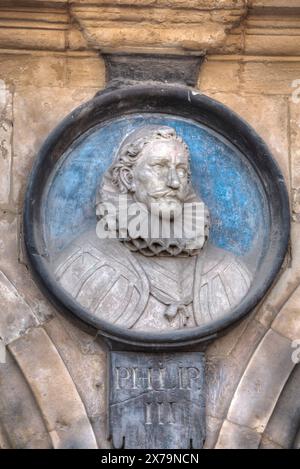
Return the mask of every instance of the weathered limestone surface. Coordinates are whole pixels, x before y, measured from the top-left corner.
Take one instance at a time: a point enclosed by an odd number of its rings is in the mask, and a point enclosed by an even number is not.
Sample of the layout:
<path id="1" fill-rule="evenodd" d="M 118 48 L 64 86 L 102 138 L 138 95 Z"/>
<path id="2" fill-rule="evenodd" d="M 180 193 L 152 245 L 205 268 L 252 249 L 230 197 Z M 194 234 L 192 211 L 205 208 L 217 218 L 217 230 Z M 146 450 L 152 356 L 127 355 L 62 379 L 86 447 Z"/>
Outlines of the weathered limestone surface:
<path id="1" fill-rule="evenodd" d="M 67 367 L 84 405 L 94 431 L 99 447 L 104 448 L 109 446 L 106 436 L 106 421 L 107 417 L 106 406 L 106 376 L 107 372 L 106 367 L 106 354 L 104 349 L 95 338 L 81 331 L 64 319 L 57 317 L 45 325 L 45 329 L 53 342 Z"/>
<path id="2" fill-rule="evenodd" d="M 16 90 L 14 100 L 14 147 L 13 164 L 14 168 L 12 181 L 13 189 L 12 199 L 15 204 L 18 204 L 23 196 L 27 179 L 33 162 L 42 143 L 45 138 L 66 115 L 82 103 L 92 98 L 98 89 L 80 88 L 68 88 L 46 87 L 39 88 L 38 94 L 35 87 L 29 86 L 28 87 Z"/>
<path id="3" fill-rule="evenodd" d="M 298 287 L 293 294 L 288 300 L 283 307 L 271 325 L 272 329 L 292 341 L 298 339 L 300 336 L 299 308 L 300 302 L 300 287 Z"/>
<path id="4" fill-rule="evenodd" d="M 266 331 L 266 328 L 256 321 L 247 319 L 244 323 L 222 338 L 212 344 L 207 351 L 207 360 L 208 364 L 207 375 L 207 397 L 208 413 L 215 418 L 225 417 L 236 387 L 251 356 L 255 348 L 259 343 Z"/>
<path id="5" fill-rule="evenodd" d="M 244 95 L 278 95 L 292 97 L 292 93 L 296 94 L 299 87 L 299 83 L 292 84 L 298 79 L 300 72 L 300 60 L 295 58 L 257 57 L 240 56 L 235 57 L 219 56 L 210 56 L 202 67 L 202 72 L 199 78 L 199 88 L 204 91 L 210 91 L 229 92 L 232 90 Z M 220 73 L 215 73 L 217 69 Z"/>
<path id="6" fill-rule="evenodd" d="M 223 424 L 221 433 L 218 441 L 215 447 L 217 449 L 229 448 L 232 449 L 256 449 L 259 444 L 261 436 L 256 432 L 250 428 L 241 426 L 231 422 L 226 419 Z"/>
<path id="7" fill-rule="evenodd" d="M 4 446 L 13 448 L 38 449 L 50 448 L 52 447 L 50 438 L 42 417 L 31 390 L 18 366 L 9 352 L 6 353 L 6 363 L 0 366 L 0 405 L 1 423 L 3 439 L 0 443 L 0 449 Z"/>
<path id="8" fill-rule="evenodd" d="M 29 306 L 20 295 L 14 286 L 5 275 L 3 272 L 0 272 L 0 285 L 1 305 L 2 311 L 6 311 L 6 314 L 1 314 L 0 319 L 0 333 L 3 340 L 7 343 L 23 334 L 28 329 L 35 326 L 38 324 L 37 320 Z"/>
<path id="9" fill-rule="evenodd" d="M 6 175 L 10 175 L 11 169 L 12 149 L 11 151 L 12 127 L 12 95 L 9 89 L 3 80 L 0 80 L 0 205 L 9 205 L 10 189 L 10 178 Z"/>
<path id="10" fill-rule="evenodd" d="M 291 228 L 291 257 L 289 256 L 286 263 L 285 268 L 283 268 L 278 280 L 275 284 L 258 310 L 256 317 L 257 320 L 267 327 L 270 327 L 273 321 L 284 306 L 292 298 L 300 283 L 300 254 L 299 231 L 300 227 L 298 223 L 292 223 Z"/>
<path id="11" fill-rule="evenodd" d="M 16 324 L 20 321 L 20 327 L 22 324 L 21 318 L 23 318 L 25 330 L 34 322 L 38 321 L 39 323 L 43 322 L 51 317 L 53 310 L 49 303 L 40 291 L 29 274 L 26 266 L 21 259 L 20 244 L 20 230 L 21 226 L 20 219 L 21 217 L 7 209 L 5 210 L 0 210 L 0 269 L 2 277 L 5 281 L 6 287 L 8 286 L 8 291 L 14 292 L 14 296 L 10 295 L 10 300 L 14 302 L 15 308 L 10 311 L 15 313 L 10 316 L 10 321 Z M 3 316 L 0 321 L 4 326 L 7 334 L 9 332 L 7 328 L 9 325 L 7 317 Z M 15 332 L 11 327 L 7 339 L 9 342 L 10 338 L 16 338 L 18 327 Z M 2 305 L 5 306 L 4 295 Z M 21 327 L 20 332 L 24 329 Z"/>
<path id="12" fill-rule="evenodd" d="M 43 416 L 54 448 L 97 448 L 95 436 L 82 401 L 63 361 L 46 332 L 40 328 L 35 328 L 20 339 L 10 344 L 9 348 L 26 378 Z"/>
<path id="13" fill-rule="evenodd" d="M 71 52 L 63 54 L 57 53 L 49 54 L 42 51 L 31 53 L 27 51 L 6 51 L 0 55 L 1 84 L 1 88 L 11 86 L 16 89 L 31 86 L 38 88 L 43 87 L 74 87 L 78 86 L 78 77 L 81 77 L 79 87 L 85 88 L 90 87 L 103 88 L 105 81 L 105 72 L 103 60 L 94 52 Z"/>
<path id="14" fill-rule="evenodd" d="M 241 91 L 248 93 L 270 95 L 285 95 L 290 97 L 293 91 L 292 84 L 295 79 L 299 76 L 300 68 L 299 61 L 292 61 L 287 60 L 283 61 L 270 61 L 269 63 L 263 62 L 246 62 L 244 65 L 243 71 L 241 75 Z"/>
<path id="15" fill-rule="evenodd" d="M 202 53 L 209 49 L 213 50 L 222 46 L 230 29 L 239 24 L 246 11 L 243 2 L 239 4 L 228 2 L 154 2 L 143 4 L 139 3 L 139 9 L 134 9 L 130 5 L 118 2 L 118 4 L 112 3 L 105 5 L 98 4 L 91 7 L 73 5 L 71 9 L 71 15 L 78 24 L 89 46 L 105 51 L 118 50 L 135 50 L 157 48 L 179 52 L 187 51 Z"/>
<path id="16" fill-rule="evenodd" d="M 300 221 L 300 78 L 296 78 L 293 83 L 293 93 L 291 97 L 290 104 L 290 113 L 291 119 L 290 123 L 291 129 L 291 157 L 292 179 L 291 186 L 292 184 L 292 199 L 293 219 L 298 222 Z"/>
<path id="17" fill-rule="evenodd" d="M 92 98 L 96 92 L 104 86 L 105 74 L 103 60 L 84 54 L 48 57 L 47 55 L 35 54 L 6 54 L 0 55 L 0 76 L 2 87 L 0 88 L 1 127 L 0 131 L 2 138 L 0 148 L 2 155 L 0 159 L 1 178 L 0 199 L 0 206 L 8 206 L 11 197 L 12 206 L 15 208 L 24 192 L 27 177 L 33 161 L 42 142 L 50 131 L 73 109 L 85 101 Z M 14 113 L 13 132 L 11 128 L 11 121 L 9 112 Z M 13 145 L 13 156 L 11 157 L 10 145 Z M 14 102 L 13 112 L 11 102 L 12 98 Z M 13 90 L 11 94 L 8 90 L 9 86 Z M 12 178 L 6 177 L 12 173 Z"/>
<path id="18" fill-rule="evenodd" d="M 271 447 L 271 444 L 276 444 L 282 448 L 289 448 L 293 446 L 293 443 L 298 430 L 300 415 L 300 395 L 299 391 L 300 381 L 300 367 L 298 364 L 293 371 L 278 401 L 276 411 L 269 421 L 264 435 L 266 439 L 263 443 L 264 448 Z"/>
<path id="19" fill-rule="evenodd" d="M 298 430 L 298 432 L 294 440 L 293 448 L 296 449 L 300 449 L 300 430 Z"/>
<path id="20" fill-rule="evenodd" d="M 250 361 L 232 399 L 228 414 L 228 419 L 233 422 L 250 428 L 262 434 L 272 413 L 274 404 L 290 374 L 294 366 L 291 357 L 291 345 L 289 341 L 280 335 L 272 331 L 268 331 L 260 343 Z M 241 403 L 247 401 L 247 405 L 241 408 Z"/>
<path id="21" fill-rule="evenodd" d="M 207 54 L 197 85 L 202 92 L 226 104 L 249 122 L 268 144 L 283 173 L 290 191 L 293 221 L 290 253 L 276 282 L 264 300 L 246 320 L 209 346 L 207 352 L 207 433 L 206 448 L 277 448 L 300 447 L 299 365 L 292 362 L 292 341 L 300 338 L 300 114 L 300 0 L 266 0 L 218 0 L 74 0 L 32 0 L 28 5 L 23 1 L 0 1 L 0 332 L 7 345 L 7 362 L 0 365 L 0 448 L 110 447 L 106 437 L 106 404 L 105 395 L 106 351 L 103 345 L 61 317 L 48 302 L 33 281 L 20 240 L 22 228 L 21 217 L 24 192 L 30 170 L 39 148 L 46 136 L 71 110 L 90 98 L 105 85 L 105 68 L 101 51 Z"/>

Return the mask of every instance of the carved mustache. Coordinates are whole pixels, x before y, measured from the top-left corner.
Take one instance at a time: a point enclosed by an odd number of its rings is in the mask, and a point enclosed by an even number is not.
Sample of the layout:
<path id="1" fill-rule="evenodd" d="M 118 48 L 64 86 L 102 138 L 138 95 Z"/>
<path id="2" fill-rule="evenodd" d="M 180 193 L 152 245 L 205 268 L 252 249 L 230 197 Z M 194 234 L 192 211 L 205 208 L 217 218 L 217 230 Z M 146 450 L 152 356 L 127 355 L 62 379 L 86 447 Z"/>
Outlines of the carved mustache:
<path id="1" fill-rule="evenodd" d="M 177 192 L 173 190 L 159 190 L 161 191 L 156 191 L 148 194 L 154 198 L 158 198 L 172 195 L 173 196 L 177 198 Z"/>

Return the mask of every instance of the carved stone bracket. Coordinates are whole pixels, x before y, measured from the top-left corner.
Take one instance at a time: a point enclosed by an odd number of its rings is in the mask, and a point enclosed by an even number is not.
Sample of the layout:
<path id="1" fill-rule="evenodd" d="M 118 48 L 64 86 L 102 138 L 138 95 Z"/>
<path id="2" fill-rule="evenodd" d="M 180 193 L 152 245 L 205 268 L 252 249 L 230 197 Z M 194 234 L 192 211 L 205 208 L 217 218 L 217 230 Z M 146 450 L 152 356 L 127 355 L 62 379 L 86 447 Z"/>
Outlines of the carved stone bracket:
<path id="1" fill-rule="evenodd" d="M 165 55 L 153 54 L 118 54 L 103 54 L 106 66 L 107 87 L 117 86 L 137 82 L 145 82 L 149 81 L 158 82 L 183 84 L 190 86 L 196 86 L 199 74 L 199 70 L 204 58 L 197 56 Z"/>
<path id="2" fill-rule="evenodd" d="M 177 0 L 171 1 L 165 0 L 155 1 L 143 0 L 138 2 L 121 1 L 117 2 L 93 2 L 89 5 L 79 2 L 71 6 L 71 13 L 74 20 L 79 26 L 89 46 L 105 52 L 121 51 L 126 52 L 155 52 L 177 54 L 203 54 L 218 48 L 223 45 L 231 29 L 240 23 L 247 11 L 244 0 L 234 1 L 230 0 L 216 1 L 197 1 L 193 0 L 187 1 Z"/>

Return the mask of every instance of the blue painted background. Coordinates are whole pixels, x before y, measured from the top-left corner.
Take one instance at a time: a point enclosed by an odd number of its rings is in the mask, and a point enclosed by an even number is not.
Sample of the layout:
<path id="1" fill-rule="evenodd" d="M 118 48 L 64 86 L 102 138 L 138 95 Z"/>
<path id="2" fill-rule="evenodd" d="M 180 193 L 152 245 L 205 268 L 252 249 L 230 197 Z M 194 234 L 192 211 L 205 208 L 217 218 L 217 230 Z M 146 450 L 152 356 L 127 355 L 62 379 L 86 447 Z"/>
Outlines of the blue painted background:
<path id="1" fill-rule="evenodd" d="M 246 158 L 238 153 L 235 148 L 211 131 L 187 120 L 167 116 L 134 115 L 118 119 L 97 128 L 78 139 L 60 161 L 55 169 L 49 188 L 45 204 L 45 216 L 46 236 L 53 252 L 61 250 L 72 240 L 95 223 L 95 202 L 96 192 L 104 172 L 112 162 L 122 140 L 131 131 L 146 124 L 164 124 L 175 128 L 178 135 L 182 136 L 188 145 L 191 153 L 192 177 L 193 185 L 209 208 L 212 222 L 210 237 L 213 243 L 238 255 L 243 255 L 261 252 L 269 230 L 265 196 L 260 182 Z"/>

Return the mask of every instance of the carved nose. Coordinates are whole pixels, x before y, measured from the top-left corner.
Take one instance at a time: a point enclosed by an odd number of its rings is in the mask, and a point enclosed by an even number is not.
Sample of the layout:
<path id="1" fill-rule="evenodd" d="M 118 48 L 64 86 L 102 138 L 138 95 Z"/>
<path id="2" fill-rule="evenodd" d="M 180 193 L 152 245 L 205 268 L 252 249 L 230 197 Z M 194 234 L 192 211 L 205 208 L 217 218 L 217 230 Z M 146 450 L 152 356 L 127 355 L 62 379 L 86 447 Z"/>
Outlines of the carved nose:
<path id="1" fill-rule="evenodd" d="M 173 189 L 178 189 L 180 185 L 180 182 L 178 177 L 177 174 L 176 170 L 173 168 L 172 167 L 169 171 L 168 175 L 168 179 L 167 183 L 168 187 L 172 188 Z"/>

